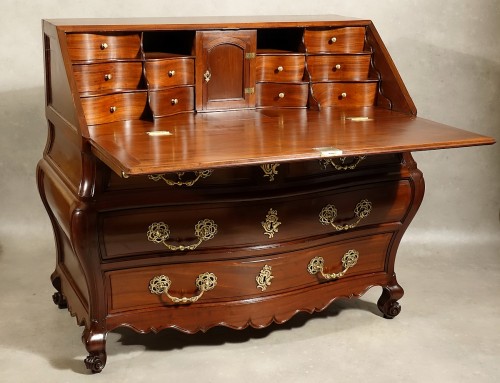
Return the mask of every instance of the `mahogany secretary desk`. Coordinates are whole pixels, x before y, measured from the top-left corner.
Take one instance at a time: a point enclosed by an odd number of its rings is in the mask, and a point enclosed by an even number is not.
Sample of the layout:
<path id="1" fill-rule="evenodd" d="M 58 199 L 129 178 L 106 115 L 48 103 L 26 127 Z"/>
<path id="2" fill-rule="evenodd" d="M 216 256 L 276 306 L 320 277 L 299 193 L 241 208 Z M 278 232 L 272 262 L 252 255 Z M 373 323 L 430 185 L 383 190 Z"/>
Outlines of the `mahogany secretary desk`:
<path id="1" fill-rule="evenodd" d="M 338 297 L 358 298 L 374 285 L 384 289 L 377 305 L 386 318 L 398 316 L 403 291 L 393 270 L 398 244 L 424 197 L 424 179 L 412 158 L 411 151 L 493 144 L 493 139 L 416 117 L 415 107 L 372 21 L 333 16 L 253 17 L 43 20 L 48 140 L 37 170 L 38 188 L 56 234 L 57 263 L 51 279 L 56 291 L 53 301 L 61 308 L 66 307 L 84 329 L 82 338 L 89 354 L 84 363 L 93 372 L 100 372 L 106 363 L 106 334 L 122 325 L 143 333 L 172 327 L 191 334 L 220 324 L 236 329 L 283 323 L 299 311 L 320 312 Z"/>

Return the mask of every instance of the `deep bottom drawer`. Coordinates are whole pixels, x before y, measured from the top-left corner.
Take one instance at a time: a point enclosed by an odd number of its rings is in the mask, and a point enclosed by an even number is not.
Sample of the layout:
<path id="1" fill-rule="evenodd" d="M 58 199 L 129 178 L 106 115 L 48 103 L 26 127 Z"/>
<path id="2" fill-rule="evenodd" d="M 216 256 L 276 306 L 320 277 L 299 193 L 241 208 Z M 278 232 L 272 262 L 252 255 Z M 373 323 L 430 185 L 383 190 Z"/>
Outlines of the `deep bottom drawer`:
<path id="1" fill-rule="evenodd" d="M 305 288 L 322 283 L 335 283 L 336 279 L 347 278 L 358 275 L 384 271 L 389 247 L 393 233 L 383 233 L 310 248 L 303 250 L 267 257 L 238 260 L 191 263 L 159 266 L 113 271 L 106 274 L 109 292 L 109 313 L 142 308 L 173 305 L 177 304 L 162 291 L 165 281 L 170 281 L 168 292 L 173 298 L 183 298 L 190 299 L 200 294 L 201 290 L 196 284 L 197 278 L 202 282 L 208 273 L 214 274 L 209 279 L 210 289 L 203 292 L 202 296 L 193 303 L 229 300 L 240 300 L 279 293 L 290 290 Z M 327 278 L 342 272 L 346 273 L 330 280 Z M 322 272 L 317 268 L 323 263 Z"/>

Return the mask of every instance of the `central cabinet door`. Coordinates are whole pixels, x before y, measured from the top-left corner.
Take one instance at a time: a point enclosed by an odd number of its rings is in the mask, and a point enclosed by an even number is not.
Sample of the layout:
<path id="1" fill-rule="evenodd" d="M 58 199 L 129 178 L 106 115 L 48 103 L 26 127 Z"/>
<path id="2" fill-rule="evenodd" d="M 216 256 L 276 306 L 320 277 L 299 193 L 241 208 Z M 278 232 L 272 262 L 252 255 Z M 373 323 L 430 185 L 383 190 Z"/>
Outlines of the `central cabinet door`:
<path id="1" fill-rule="evenodd" d="M 255 107 L 255 74 L 256 30 L 239 30 L 237 31 L 197 31 L 196 36 L 196 107 L 198 111 L 250 108 Z"/>

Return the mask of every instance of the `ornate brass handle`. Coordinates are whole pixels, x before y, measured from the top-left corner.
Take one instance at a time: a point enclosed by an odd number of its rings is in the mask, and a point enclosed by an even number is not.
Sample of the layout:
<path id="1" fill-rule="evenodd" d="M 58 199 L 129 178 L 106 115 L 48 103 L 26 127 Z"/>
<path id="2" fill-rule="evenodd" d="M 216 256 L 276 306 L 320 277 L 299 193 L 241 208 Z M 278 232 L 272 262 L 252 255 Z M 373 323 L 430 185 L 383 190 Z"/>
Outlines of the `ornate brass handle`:
<path id="1" fill-rule="evenodd" d="M 148 229 L 147 236 L 148 240 L 152 242 L 164 244 L 170 251 L 177 251 L 194 250 L 203 242 L 213 239 L 217 232 L 218 226 L 212 219 L 204 219 L 197 222 L 195 226 L 195 236 L 199 239 L 196 243 L 189 245 L 179 245 L 177 246 L 166 243 L 170 235 L 170 230 L 168 225 L 163 222 L 156 222 L 151 224 Z"/>
<path id="2" fill-rule="evenodd" d="M 195 296 L 191 297 L 183 297 L 181 298 L 170 295 L 168 291 L 171 286 L 171 281 L 168 276 L 163 275 L 157 276 L 150 280 L 149 285 L 149 289 L 152 294 L 160 295 L 164 293 L 173 303 L 178 304 L 185 304 L 194 303 L 200 299 L 204 292 L 212 290 L 216 287 L 217 283 L 217 277 L 212 273 L 206 272 L 198 276 L 195 282 L 198 292 Z"/>
<path id="3" fill-rule="evenodd" d="M 366 156 L 356 156 L 354 157 L 340 157 L 339 160 L 340 164 L 335 163 L 333 159 L 325 159 L 319 160 L 320 162 L 320 166 L 324 169 L 326 169 L 329 165 L 333 166 L 336 170 L 342 171 L 349 170 L 354 170 L 365 158 L 366 160 Z M 353 158 L 355 161 L 349 164 L 346 164 L 346 160 L 349 158 Z"/>
<path id="4" fill-rule="evenodd" d="M 324 272 L 324 261 L 323 257 L 316 257 L 312 259 L 309 263 L 307 267 L 308 272 L 313 275 L 317 274 L 318 272 L 321 273 L 322 277 L 328 280 L 338 279 L 344 276 L 347 271 L 354 266 L 355 266 L 359 258 L 359 252 L 353 249 L 346 251 L 341 260 L 344 270 L 338 273 L 334 273 L 328 274 Z"/>
<path id="5" fill-rule="evenodd" d="M 334 222 L 337 216 L 337 210 L 335 206 L 330 204 L 324 207 L 321 211 L 319 217 L 321 224 L 326 225 L 330 225 L 338 231 L 342 231 L 354 228 L 359 224 L 361 220 L 365 218 L 371 213 L 372 207 L 372 203 L 366 199 L 364 199 L 357 204 L 355 208 L 354 213 L 357 219 L 354 223 L 342 225 L 336 224 Z"/>
<path id="6" fill-rule="evenodd" d="M 213 170 L 202 170 L 198 171 L 194 171 L 195 179 L 187 181 L 183 181 L 182 178 L 186 172 L 177 172 L 176 174 L 179 180 L 173 180 L 166 178 L 166 175 L 164 174 L 149 175 L 148 178 L 154 181 L 162 180 L 166 183 L 171 186 L 188 186 L 188 187 L 192 186 L 200 179 L 209 177 L 213 172 Z"/>

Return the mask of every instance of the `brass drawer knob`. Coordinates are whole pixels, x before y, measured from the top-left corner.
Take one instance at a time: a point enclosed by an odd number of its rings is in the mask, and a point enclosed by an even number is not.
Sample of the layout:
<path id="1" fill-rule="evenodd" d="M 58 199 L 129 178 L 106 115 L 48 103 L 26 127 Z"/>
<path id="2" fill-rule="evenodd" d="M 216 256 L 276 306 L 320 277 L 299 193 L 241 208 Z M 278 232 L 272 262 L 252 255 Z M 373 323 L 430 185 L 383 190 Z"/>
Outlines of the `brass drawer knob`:
<path id="1" fill-rule="evenodd" d="M 179 251 L 194 250 L 203 242 L 213 239 L 217 233 L 218 226 L 212 219 L 204 219 L 197 222 L 195 226 L 195 237 L 199 239 L 196 243 L 188 245 L 172 245 L 165 242 L 169 239 L 170 233 L 169 226 L 163 222 L 155 222 L 150 225 L 147 232 L 147 237 L 149 241 L 156 243 L 161 243 L 168 249 L 172 251 Z"/>
<path id="2" fill-rule="evenodd" d="M 284 92 L 280 92 L 278 95 L 279 98 L 282 99 L 285 97 L 285 93 Z"/>
<path id="3" fill-rule="evenodd" d="M 150 293 L 158 295 L 165 294 L 174 304 L 188 304 L 197 302 L 202 296 L 204 292 L 212 290 L 217 286 L 217 278 L 215 274 L 208 272 L 198 275 L 195 282 L 198 292 L 195 296 L 189 297 L 183 297 L 181 298 L 170 295 L 169 292 L 172 283 L 169 277 L 165 275 L 156 276 L 150 280 L 149 285 Z"/>
<path id="4" fill-rule="evenodd" d="M 111 114 L 112 113 L 115 113 L 117 111 L 117 107 L 115 106 L 111 106 L 109 110 Z"/>
<path id="5" fill-rule="evenodd" d="M 341 69 L 341 65 L 340 64 L 336 64 L 335 67 L 336 70 L 340 70 Z"/>
<path id="6" fill-rule="evenodd" d="M 107 81 L 111 80 L 112 78 L 112 74 L 105 74 L 104 76 L 104 80 Z"/>
<path id="7" fill-rule="evenodd" d="M 175 70 L 170 70 L 169 72 L 168 70 L 168 75 L 169 77 L 173 77 L 175 74 L 176 73 Z"/>
<path id="8" fill-rule="evenodd" d="M 351 268 L 356 265 L 359 258 L 359 252 L 353 249 L 346 252 L 343 256 L 341 261 L 344 269 L 338 273 L 331 273 L 329 274 L 324 272 L 324 257 L 314 257 L 309 263 L 307 267 L 308 272 L 313 275 L 320 273 L 323 278 L 327 280 L 331 280 L 338 279 L 344 276 L 347 271 Z"/>
<path id="9" fill-rule="evenodd" d="M 343 99 L 347 98 L 347 94 L 348 93 L 344 92 L 342 93 L 341 94 L 341 98 Z"/>
<path id="10" fill-rule="evenodd" d="M 173 105 L 177 105 L 179 102 L 180 101 L 176 98 L 172 98 L 174 99 L 171 99 L 171 104 Z"/>
<path id="11" fill-rule="evenodd" d="M 108 48 L 108 44 L 107 43 L 103 43 L 100 45 L 100 49 L 103 50 L 107 49 Z"/>
<path id="12" fill-rule="evenodd" d="M 284 67 L 280 65 L 280 66 L 277 67 L 277 72 L 282 72 L 284 69 Z"/>
<path id="13" fill-rule="evenodd" d="M 329 43 L 334 43 L 338 40 L 337 39 L 336 37 L 332 37 L 329 41 L 331 42 Z"/>
<path id="14" fill-rule="evenodd" d="M 322 209 L 319 215 L 319 220 L 322 225 L 330 225 L 337 231 L 343 231 L 351 229 L 356 227 L 360 223 L 362 219 L 368 217 L 372 210 L 372 203 L 366 199 L 364 199 L 357 204 L 354 210 L 354 214 L 356 218 L 356 222 L 349 224 L 337 224 L 334 222 L 337 217 L 337 208 L 333 205 L 329 204 Z"/>

